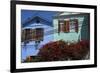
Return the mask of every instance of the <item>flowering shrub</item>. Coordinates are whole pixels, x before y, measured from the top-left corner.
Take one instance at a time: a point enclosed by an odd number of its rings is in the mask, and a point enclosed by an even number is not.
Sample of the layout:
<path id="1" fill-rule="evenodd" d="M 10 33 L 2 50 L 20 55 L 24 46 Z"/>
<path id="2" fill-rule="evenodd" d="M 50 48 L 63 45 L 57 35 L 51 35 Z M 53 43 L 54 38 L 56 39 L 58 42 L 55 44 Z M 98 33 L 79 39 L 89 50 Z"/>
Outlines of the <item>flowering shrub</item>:
<path id="1" fill-rule="evenodd" d="M 85 40 L 81 40 L 83 41 L 80 41 L 74 44 L 74 43 L 69 45 L 69 49 L 67 50 L 70 50 L 70 54 L 66 54 L 70 56 L 68 57 L 71 59 L 79 60 L 77 59 L 84 59 L 87 54 L 89 51 L 89 42 Z"/>
<path id="2" fill-rule="evenodd" d="M 63 57 L 62 51 L 61 47 L 62 49 L 61 45 L 62 45 L 66 42 L 61 42 L 63 41 L 59 42 L 58 41 L 56 42 L 51 42 L 45 45 L 41 48 L 39 53 L 38 54 L 41 58 L 42 56 L 42 60 L 45 61 L 53 61 L 56 60 L 54 61 L 59 60 Z M 58 45 L 59 45 L 59 46 L 58 47 Z"/>
<path id="3" fill-rule="evenodd" d="M 61 40 L 59 41 L 57 41 L 48 43 L 41 48 L 40 49 L 39 53 L 38 54 L 39 57 L 41 57 L 41 61 L 54 61 L 65 60 L 69 59 L 74 60 L 80 60 L 84 58 L 87 54 L 89 51 L 89 42 L 85 40 L 80 41 L 76 43 L 72 43 L 68 44 L 68 43 Z"/>

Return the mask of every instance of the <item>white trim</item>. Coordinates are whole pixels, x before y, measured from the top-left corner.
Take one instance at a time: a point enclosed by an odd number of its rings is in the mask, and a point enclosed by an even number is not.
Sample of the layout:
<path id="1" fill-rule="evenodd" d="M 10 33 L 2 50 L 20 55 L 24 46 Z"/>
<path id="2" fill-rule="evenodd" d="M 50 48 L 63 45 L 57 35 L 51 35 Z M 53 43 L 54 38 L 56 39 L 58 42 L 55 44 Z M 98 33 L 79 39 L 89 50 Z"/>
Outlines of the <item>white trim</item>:
<path id="1" fill-rule="evenodd" d="M 56 7 L 46 6 L 42 6 L 28 5 L 16 5 L 16 67 L 17 69 L 22 68 L 33 68 L 46 67 L 61 66 L 66 66 L 79 65 L 94 64 L 94 33 L 93 35 L 94 29 L 94 10 L 92 9 L 76 8 L 64 7 Z M 21 43 L 21 9 L 32 10 L 37 10 L 52 11 L 60 11 L 58 10 L 62 11 L 75 12 L 85 12 L 90 13 L 90 23 L 91 21 L 90 26 L 91 24 L 90 29 L 91 27 L 90 32 L 91 36 L 90 41 L 91 42 L 90 45 L 91 43 L 90 49 L 91 47 L 90 54 L 90 60 L 86 60 L 76 61 L 64 61 L 60 62 L 62 61 L 56 62 L 45 62 L 31 63 L 21 63 L 21 45 L 20 47 Z"/>

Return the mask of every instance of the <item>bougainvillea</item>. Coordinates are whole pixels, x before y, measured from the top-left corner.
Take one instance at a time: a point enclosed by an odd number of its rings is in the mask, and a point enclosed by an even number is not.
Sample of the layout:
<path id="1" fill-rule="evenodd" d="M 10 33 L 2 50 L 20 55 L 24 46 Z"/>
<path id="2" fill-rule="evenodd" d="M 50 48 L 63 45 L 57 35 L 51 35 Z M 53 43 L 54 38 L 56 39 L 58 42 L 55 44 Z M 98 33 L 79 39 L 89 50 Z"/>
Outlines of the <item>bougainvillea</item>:
<path id="1" fill-rule="evenodd" d="M 45 45 L 44 46 L 40 48 L 40 50 L 38 54 L 39 57 L 41 57 L 41 61 L 55 61 L 66 60 L 70 59 L 71 60 L 79 60 L 84 59 L 84 58 L 87 54 L 89 51 L 89 41 L 83 40 L 80 41 L 76 43 L 72 43 L 68 44 L 68 42 L 65 42 L 61 40 L 60 41 L 50 42 Z"/>
<path id="2" fill-rule="evenodd" d="M 52 61 L 61 59 L 63 55 L 62 52 L 61 45 L 60 47 L 61 42 L 60 44 L 57 40 L 57 42 L 51 42 L 45 45 L 41 48 L 39 53 L 37 54 L 42 57 L 42 60 L 48 61 Z M 62 43 L 63 45 L 63 42 Z M 59 46 L 58 47 L 58 45 L 59 45 Z"/>

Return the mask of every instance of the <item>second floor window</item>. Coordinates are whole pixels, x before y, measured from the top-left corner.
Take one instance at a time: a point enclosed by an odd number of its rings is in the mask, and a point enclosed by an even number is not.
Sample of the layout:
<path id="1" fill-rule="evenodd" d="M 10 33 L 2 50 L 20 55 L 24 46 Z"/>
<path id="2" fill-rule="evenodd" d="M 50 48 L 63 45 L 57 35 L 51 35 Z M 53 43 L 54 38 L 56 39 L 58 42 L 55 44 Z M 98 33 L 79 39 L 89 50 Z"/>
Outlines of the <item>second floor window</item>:
<path id="1" fill-rule="evenodd" d="M 44 29 L 42 28 L 37 28 L 33 29 L 26 29 L 22 30 L 22 41 L 27 41 L 31 40 L 35 41 L 36 40 L 41 40 L 39 41 L 43 40 L 44 33 Z"/>

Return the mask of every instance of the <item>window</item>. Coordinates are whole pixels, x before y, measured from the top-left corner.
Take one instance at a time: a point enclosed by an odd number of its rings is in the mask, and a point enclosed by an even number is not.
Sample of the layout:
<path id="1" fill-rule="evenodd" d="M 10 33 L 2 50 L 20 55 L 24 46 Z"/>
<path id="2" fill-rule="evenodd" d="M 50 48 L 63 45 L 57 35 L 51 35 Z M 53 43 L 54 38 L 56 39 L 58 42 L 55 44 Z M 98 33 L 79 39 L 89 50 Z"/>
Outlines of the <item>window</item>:
<path id="1" fill-rule="evenodd" d="M 24 29 L 22 32 L 22 41 L 27 41 L 31 40 L 35 41 L 36 40 L 41 40 L 39 41 L 43 40 L 44 31 L 43 28 L 36 28 L 34 29 Z"/>
<path id="2" fill-rule="evenodd" d="M 59 21 L 58 28 L 58 32 L 69 32 L 69 21 L 61 20 L 63 21 Z"/>
<path id="3" fill-rule="evenodd" d="M 69 32 L 73 32 L 71 31 L 76 32 L 78 32 L 78 19 L 72 19 L 68 20 L 59 20 L 58 23 L 58 33 L 62 32 L 66 33 Z"/>

